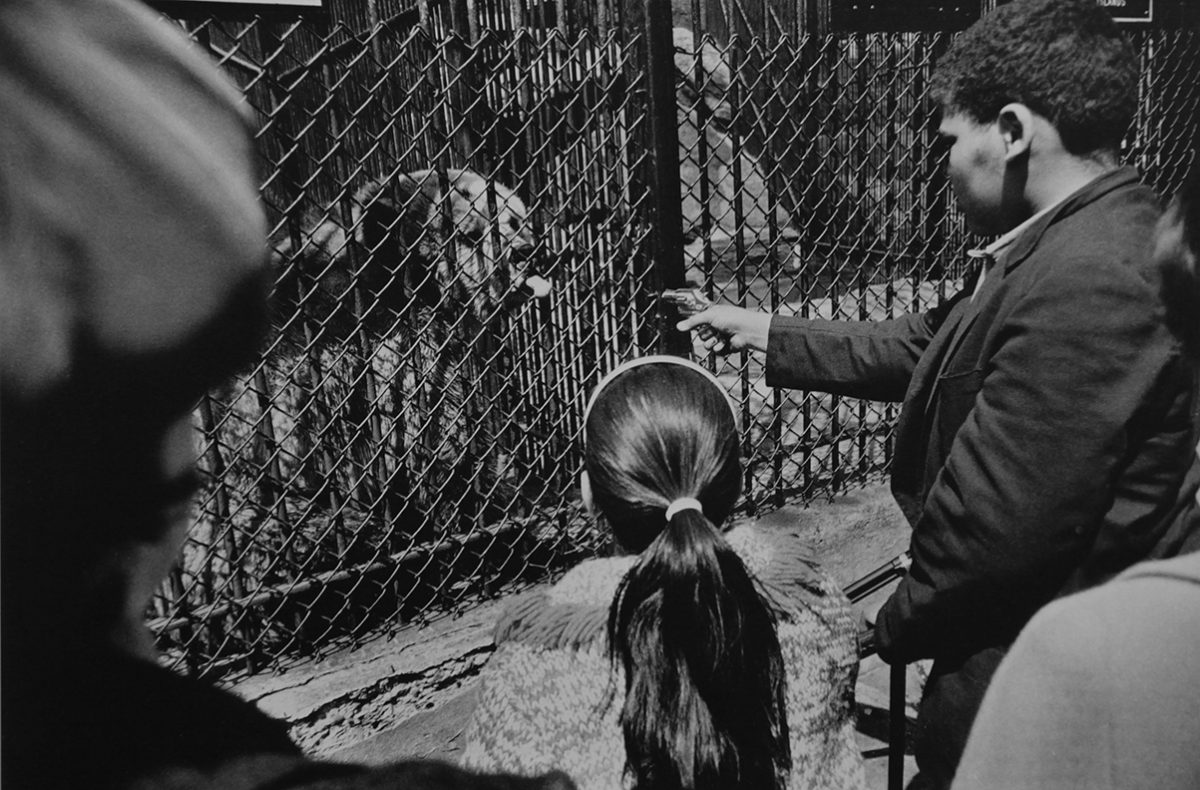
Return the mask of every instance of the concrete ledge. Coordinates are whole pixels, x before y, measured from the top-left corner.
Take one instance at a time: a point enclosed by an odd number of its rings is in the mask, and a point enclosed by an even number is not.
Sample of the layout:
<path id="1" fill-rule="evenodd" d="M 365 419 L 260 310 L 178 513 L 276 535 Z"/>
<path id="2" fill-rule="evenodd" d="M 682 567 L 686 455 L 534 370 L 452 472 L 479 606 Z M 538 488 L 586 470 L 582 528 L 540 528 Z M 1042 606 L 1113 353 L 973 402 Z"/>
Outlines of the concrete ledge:
<path id="1" fill-rule="evenodd" d="M 493 651 L 492 630 L 502 608 L 517 596 L 485 603 L 457 617 L 448 617 L 423 626 L 414 626 L 320 661 L 289 668 L 284 673 L 247 679 L 231 689 L 240 696 L 257 704 L 264 712 L 289 724 L 292 738 L 310 754 L 323 755 L 361 741 L 382 730 L 430 710 L 461 692 L 463 685 L 473 679 Z"/>

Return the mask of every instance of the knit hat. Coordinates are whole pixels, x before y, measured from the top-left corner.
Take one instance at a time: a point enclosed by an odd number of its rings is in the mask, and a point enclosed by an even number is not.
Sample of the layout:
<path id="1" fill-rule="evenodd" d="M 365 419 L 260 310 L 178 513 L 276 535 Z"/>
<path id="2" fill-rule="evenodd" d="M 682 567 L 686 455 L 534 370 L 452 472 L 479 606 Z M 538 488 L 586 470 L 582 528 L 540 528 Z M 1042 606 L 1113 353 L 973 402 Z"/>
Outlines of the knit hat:
<path id="1" fill-rule="evenodd" d="M 51 604 L 86 621 L 81 605 L 102 609 L 81 579 L 119 541 L 155 541 L 170 524 L 155 513 L 178 493 L 161 479 L 161 450 L 168 428 L 189 412 L 202 394 L 254 358 L 267 325 L 265 224 L 254 174 L 252 136 L 239 94 L 207 57 L 162 17 L 131 0 L 8 0 L 0 4 L 0 301 L 0 480 L 4 530 L 3 579 L 6 600 L 29 598 L 29 623 L 52 622 L 43 612 Z M 55 590 L 54 595 L 30 596 L 32 586 Z"/>

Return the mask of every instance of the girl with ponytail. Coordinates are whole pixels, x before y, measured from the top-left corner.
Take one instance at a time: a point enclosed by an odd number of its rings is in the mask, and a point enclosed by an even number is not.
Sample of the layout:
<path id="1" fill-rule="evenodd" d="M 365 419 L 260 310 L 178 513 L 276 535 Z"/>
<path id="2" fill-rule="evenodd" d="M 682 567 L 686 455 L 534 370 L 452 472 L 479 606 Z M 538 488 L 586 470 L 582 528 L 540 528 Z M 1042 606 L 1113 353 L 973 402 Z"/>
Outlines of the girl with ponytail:
<path id="1" fill-rule="evenodd" d="M 584 561 L 548 590 L 512 605 L 498 623 L 495 654 L 484 671 L 478 706 L 467 728 L 464 762 L 472 768 L 534 774 L 557 768 L 570 773 L 582 790 L 780 790 L 862 788 L 865 779 L 853 728 L 853 688 L 857 668 L 856 621 L 847 599 L 818 567 L 795 530 L 750 526 L 722 529 L 740 494 L 742 474 L 736 413 L 725 391 L 707 370 L 677 357 L 645 357 L 622 365 L 602 380 L 588 404 L 584 419 L 585 471 L 581 485 L 584 501 L 609 529 L 619 556 Z"/>

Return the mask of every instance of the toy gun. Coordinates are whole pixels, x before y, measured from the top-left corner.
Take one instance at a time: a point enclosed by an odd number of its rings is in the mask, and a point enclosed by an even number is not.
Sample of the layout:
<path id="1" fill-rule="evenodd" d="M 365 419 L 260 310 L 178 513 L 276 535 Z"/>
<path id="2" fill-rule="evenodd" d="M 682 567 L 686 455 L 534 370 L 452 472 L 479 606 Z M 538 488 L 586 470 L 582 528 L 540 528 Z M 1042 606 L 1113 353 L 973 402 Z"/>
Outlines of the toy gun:
<path id="1" fill-rule="evenodd" d="M 675 306 L 680 315 L 687 317 L 694 315 L 710 307 L 713 303 L 704 293 L 702 289 L 696 288 L 666 289 L 661 294 L 661 298 L 668 303 Z M 711 350 L 717 354 L 727 353 L 730 349 L 728 338 L 722 333 L 707 325 L 702 325 L 696 330 L 699 337 L 706 342 L 716 338 L 718 343 Z"/>
<path id="2" fill-rule="evenodd" d="M 911 564 L 911 555 L 906 551 L 851 583 L 845 588 L 845 592 L 850 601 L 856 603 L 895 580 L 906 574 Z"/>
<path id="3" fill-rule="evenodd" d="M 544 300 L 552 293 L 554 285 L 551 281 L 536 275 L 516 279 L 510 292 L 505 298 L 504 304 L 507 309 L 513 309 L 530 300 Z"/>
<path id="4" fill-rule="evenodd" d="M 532 275 L 521 280 L 516 283 L 516 289 L 528 298 L 543 299 L 550 295 L 553 289 L 553 283 L 546 279 L 536 275 Z"/>
<path id="5" fill-rule="evenodd" d="M 852 603 L 858 603 L 873 593 L 905 575 L 911 566 L 911 554 L 906 551 L 846 586 L 845 593 Z M 868 629 L 859 635 L 860 658 L 864 658 L 876 652 L 873 629 Z"/>

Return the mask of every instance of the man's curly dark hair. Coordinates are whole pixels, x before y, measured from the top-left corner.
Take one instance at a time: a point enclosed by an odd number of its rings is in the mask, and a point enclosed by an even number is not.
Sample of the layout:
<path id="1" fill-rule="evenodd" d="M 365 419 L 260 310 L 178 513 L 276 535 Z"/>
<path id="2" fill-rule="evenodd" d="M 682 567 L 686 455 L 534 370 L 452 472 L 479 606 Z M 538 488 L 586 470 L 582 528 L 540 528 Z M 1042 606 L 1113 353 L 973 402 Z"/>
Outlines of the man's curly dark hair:
<path id="1" fill-rule="evenodd" d="M 935 69 L 930 88 L 931 97 L 946 111 L 961 112 L 981 123 L 993 123 L 1006 103 L 1019 102 L 1050 121 L 1058 131 L 1067 150 L 1076 156 L 1117 148 L 1133 120 L 1137 105 L 1138 56 L 1119 30 L 1110 15 L 1093 0 L 1015 0 L 982 18 L 957 38 Z"/>

